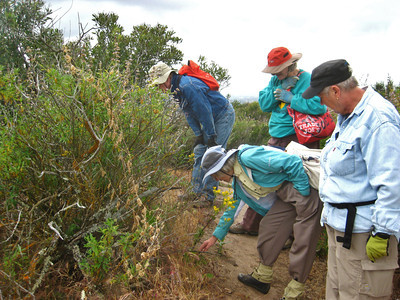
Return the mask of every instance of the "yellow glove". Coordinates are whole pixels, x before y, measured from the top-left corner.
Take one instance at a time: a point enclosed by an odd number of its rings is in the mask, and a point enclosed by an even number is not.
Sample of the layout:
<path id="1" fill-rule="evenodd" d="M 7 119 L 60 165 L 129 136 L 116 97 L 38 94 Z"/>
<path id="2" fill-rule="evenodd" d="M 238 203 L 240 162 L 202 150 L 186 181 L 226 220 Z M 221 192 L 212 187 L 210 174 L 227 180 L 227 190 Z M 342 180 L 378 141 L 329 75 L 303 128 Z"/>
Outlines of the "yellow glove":
<path id="1" fill-rule="evenodd" d="M 388 256 L 388 252 L 390 235 L 383 233 L 378 233 L 374 235 L 372 235 L 367 239 L 366 250 L 367 255 L 372 262 L 375 262 L 375 260 L 380 258 L 384 256 Z"/>

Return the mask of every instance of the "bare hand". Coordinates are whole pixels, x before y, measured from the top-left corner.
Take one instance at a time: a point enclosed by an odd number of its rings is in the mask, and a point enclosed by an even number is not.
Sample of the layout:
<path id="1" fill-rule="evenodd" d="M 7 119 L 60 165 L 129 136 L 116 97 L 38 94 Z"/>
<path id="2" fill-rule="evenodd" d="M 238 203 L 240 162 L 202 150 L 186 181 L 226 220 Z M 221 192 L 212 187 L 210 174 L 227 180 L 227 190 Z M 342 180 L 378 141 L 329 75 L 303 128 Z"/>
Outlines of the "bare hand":
<path id="1" fill-rule="evenodd" d="M 216 243 L 217 239 L 215 236 L 213 236 L 208 239 L 209 240 L 204 241 L 202 245 L 201 245 L 199 250 L 203 252 L 207 251 L 208 249 Z"/>

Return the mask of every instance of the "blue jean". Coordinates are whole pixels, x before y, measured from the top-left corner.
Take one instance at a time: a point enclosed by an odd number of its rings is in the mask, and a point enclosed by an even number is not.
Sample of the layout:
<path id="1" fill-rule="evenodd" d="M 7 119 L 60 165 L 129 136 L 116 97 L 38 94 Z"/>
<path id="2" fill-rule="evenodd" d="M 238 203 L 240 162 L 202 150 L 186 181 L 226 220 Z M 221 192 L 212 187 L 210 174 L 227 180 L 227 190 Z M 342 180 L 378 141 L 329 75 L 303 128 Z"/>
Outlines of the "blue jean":
<path id="1" fill-rule="evenodd" d="M 201 168 L 201 164 L 202 158 L 207 149 L 207 145 L 198 144 L 194 149 L 194 160 L 195 158 L 192 174 L 192 178 L 193 192 L 197 194 L 205 194 L 207 200 L 214 200 L 215 196 L 213 188 L 218 188 L 218 181 L 214 180 L 210 175 L 203 184 L 203 179 L 205 172 Z M 230 103 L 225 113 L 216 120 L 214 120 L 214 124 L 216 132 L 216 143 L 224 148 L 226 148 L 229 137 L 232 131 L 235 119 L 235 113 L 233 108 Z"/>

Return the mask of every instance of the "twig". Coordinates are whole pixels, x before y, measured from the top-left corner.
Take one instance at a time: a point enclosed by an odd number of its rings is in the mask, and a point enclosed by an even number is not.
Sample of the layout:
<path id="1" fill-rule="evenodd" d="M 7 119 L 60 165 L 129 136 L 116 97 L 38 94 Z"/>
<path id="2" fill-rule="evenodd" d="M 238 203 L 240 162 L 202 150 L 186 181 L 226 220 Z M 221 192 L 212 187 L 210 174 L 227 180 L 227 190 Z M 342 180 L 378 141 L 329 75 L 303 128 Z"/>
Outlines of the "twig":
<path id="1" fill-rule="evenodd" d="M 78 201 L 74 204 L 72 204 L 62 209 L 55 214 L 55 216 L 61 212 L 73 207 L 73 206 L 77 206 L 79 208 L 83 208 L 85 209 L 86 207 L 82 205 L 79 204 L 79 201 Z"/>
<path id="2" fill-rule="evenodd" d="M 59 175 L 57 173 L 49 171 L 42 171 L 38 177 L 39 178 L 41 178 L 44 174 L 55 175 Z"/>
<path id="3" fill-rule="evenodd" d="M 188 250 L 188 252 L 192 253 L 207 254 L 214 255 L 223 256 L 219 253 L 213 253 L 209 251 L 204 251 L 192 250 Z"/>
<path id="4" fill-rule="evenodd" d="M 47 256 L 44 261 L 44 265 L 39 277 L 32 289 L 33 291 L 34 292 L 35 292 L 42 282 L 43 279 L 46 274 L 48 269 L 49 269 L 50 265 L 54 265 L 53 264 L 51 261 L 51 257 L 49 256 Z"/>
<path id="5" fill-rule="evenodd" d="M 67 239 L 67 243 L 69 244 L 73 244 L 77 242 L 82 236 L 93 232 L 101 228 L 102 224 L 104 221 L 97 213 L 94 217 L 97 219 L 101 219 L 96 223 L 87 228 L 84 229 L 74 234 L 72 237 Z M 136 197 L 135 200 L 139 198 L 146 197 L 154 194 L 160 192 L 161 188 L 154 187 L 144 192 Z M 110 216 L 110 218 L 115 219 L 119 219 L 123 216 L 125 215 L 126 209 L 122 208 L 115 213 Z M 110 208 L 115 208 L 115 203 L 113 202 L 108 205 L 108 206 L 101 210 L 106 212 L 110 210 Z"/>
<path id="6" fill-rule="evenodd" d="M 34 205 L 32 207 L 29 213 L 30 214 L 32 214 L 33 210 L 37 207 L 42 203 L 46 201 L 55 197 L 57 197 L 57 195 L 52 195 L 50 196 L 49 196 L 40 200 Z"/>
<path id="7" fill-rule="evenodd" d="M 5 243 L 10 240 L 12 236 L 13 236 L 20 221 L 20 218 L 22 211 L 19 211 L 19 213 L 17 223 L 14 228 L 10 236 L 4 241 L 0 243 L 1 244 Z"/>
<path id="8" fill-rule="evenodd" d="M 80 250 L 78 245 L 74 245 L 72 248 L 73 257 L 77 263 L 77 265 L 81 271 L 83 275 L 87 278 L 91 277 L 86 272 L 81 266 L 81 264 L 84 259 L 84 258 Z"/>
<path id="9" fill-rule="evenodd" d="M 52 258 L 50 254 L 51 254 L 55 253 L 53 252 L 56 247 L 57 241 L 58 240 L 57 238 L 53 238 L 49 246 L 43 253 L 43 257 L 45 254 L 45 252 L 50 253 L 44 260 L 44 265 L 42 269 L 39 277 L 35 283 L 32 289 L 33 294 L 36 290 L 41 284 L 48 270 L 50 265 L 53 265 L 52 261 L 51 263 L 51 258 Z M 42 256 L 41 253 L 40 256 Z"/>
<path id="10" fill-rule="evenodd" d="M 60 231 L 57 224 L 52 221 L 48 223 L 49 228 L 55 232 L 63 241 L 64 239 L 60 233 Z M 53 224 L 54 223 L 57 228 L 54 227 Z"/>
<path id="11" fill-rule="evenodd" d="M 17 286 L 23 291 L 31 295 L 34 300 L 35 298 L 35 296 L 29 291 L 16 282 L 17 281 L 12 280 L 10 276 L 6 273 L 1 270 L 0 269 L 0 273 L 1 273 L 5 276 L 12 282 Z"/>
<path id="12" fill-rule="evenodd" d="M 97 154 L 99 151 L 101 147 L 105 136 L 107 132 L 107 130 L 105 130 L 101 138 L 97 141 L 98 143 L 96 145 L 96 149 L 92 155 L 86 160 L 80 163 L 81 164 L 85 165 L 86 164 L 92 160 Z M 97 139 L 97 136 L 96 137 Z"/>
<path id="13" fill-rule="evenodd" d="M 41 273 L 38 279 L 32 289 L 34 293 L 36 290 L 40 285 L 44 277 L 48 270 L 50 265 L 54 265 L 53 264 L 51 261 L 51 257 L 49 256 L 47 256 L 44 261 L 44 265 L 42 269 Z"/>
<path id="14" fill-rule="evenodd" d="M 200 229 L 200 233 L 198 237 L 195 240 L 193 246 L 190 251 L 195 251 L 193 250 L 194 248 L 200 240 L 201 238 L 204 234 L 205 230 L 210 224 L 214 219 L 215 221 L 215 216 L 210 216 L 209 220 L 207 222 L 203 227 L 204 228 Z"/>

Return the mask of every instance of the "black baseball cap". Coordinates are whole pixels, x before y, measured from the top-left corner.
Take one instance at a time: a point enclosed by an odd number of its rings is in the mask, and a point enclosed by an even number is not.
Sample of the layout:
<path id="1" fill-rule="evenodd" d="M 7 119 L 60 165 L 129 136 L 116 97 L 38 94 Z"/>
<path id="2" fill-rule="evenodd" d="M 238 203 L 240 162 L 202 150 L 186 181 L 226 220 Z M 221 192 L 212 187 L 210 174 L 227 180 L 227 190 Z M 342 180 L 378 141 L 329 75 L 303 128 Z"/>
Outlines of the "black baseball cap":
<path id="1" fill-rule="evenodd" d="M 352 71 L 349 64 L 345 59 L 339 59 L 335 60 L 328 61 L 320 65 L 313 70 L 311 75 L 311 79 L 310 86 L 303 92 L 302 97 L 308 99 L 318 95 L 325 87 L 332 85 L 337 84 L 346 80 L 352 76 Z"/>

